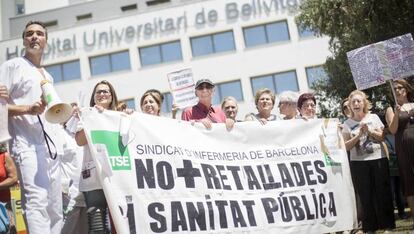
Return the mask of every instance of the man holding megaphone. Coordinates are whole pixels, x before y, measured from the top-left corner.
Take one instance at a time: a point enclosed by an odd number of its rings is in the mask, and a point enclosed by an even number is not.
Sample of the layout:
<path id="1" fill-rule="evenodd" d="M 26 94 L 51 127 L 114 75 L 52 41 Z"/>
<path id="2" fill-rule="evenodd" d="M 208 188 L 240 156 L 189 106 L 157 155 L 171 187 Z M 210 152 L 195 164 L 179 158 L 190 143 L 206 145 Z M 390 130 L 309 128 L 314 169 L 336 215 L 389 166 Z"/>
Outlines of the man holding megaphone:
<path id="1" fill-rule="evenodd" d="M 47 97 L 42 96 L 41 83 L 53 83 L 53 78 L 41 65 L 42 54 L 47 44 L 47 31 L 43 23 L 36 21 L 30 21 L 26 26 L 23 32 L 23 44 L 25 48 L 25 57 L 14 58 L 3 63 L 0 68 L 0 82 L 6 86 L 9 92 L 8 106 L 9 118 L 9 128 L 12 139 L 11 144 L 12 154 L 17 165 L 22 194 L 23 209 L 27 228 L 30 233 L 39 233 L 43 234 L 60 233 L 62 222 L 62 205 L 59 160 L 55 157 L 63 152 L 63 146 L 56 134 L 63 130 L 56 124 L 52 124 L 45 120 L 44 115 Z"/>

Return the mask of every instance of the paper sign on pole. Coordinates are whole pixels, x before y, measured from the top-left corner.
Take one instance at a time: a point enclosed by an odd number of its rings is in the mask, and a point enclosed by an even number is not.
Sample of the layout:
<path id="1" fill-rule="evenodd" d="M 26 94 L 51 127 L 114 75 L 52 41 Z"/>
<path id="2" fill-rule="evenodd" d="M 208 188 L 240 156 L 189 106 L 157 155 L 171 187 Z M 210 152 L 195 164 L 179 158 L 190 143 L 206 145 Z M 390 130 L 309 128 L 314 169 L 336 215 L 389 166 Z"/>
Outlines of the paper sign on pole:
<path id="1" fill-rule="evenodd" d="M 195 105 L 199 101 L 195 95 L 195 91 L 194 87 L 195 87 L 193 76 L 191 69 L 185 69 L 177 71 L 167 74 L 167 77 L 169 82 L 170 88 L 175 104 L 177 104 L 180 109 L 182 109 L 186 107 Z"/>
<path id="2" fill-rule="evenodd" d="M 0 143 L 7 141 L 11 138 L 10 137 L 8 130 L 8 114 L 7 103 L 5 99 L 1 98 L 0 99 Z"/>
<path id="3" fill-rule="evenodd" d="M 98 157 L 107 156 L 111 173 L 98 173 L 107 199 L 116 228 L 118 233 L 261 233 L 328 233 L 353 229 L 357 225 L 354 192 L 344 142 L 337 128 L 338 120 L 332 119 L 281 121 L 270 122 L 263 127 L 257 122 L 244 122 L 234 127 L 232 131 L 227 131 L 224 124 L 214 124 L 211 130 L 206 131 L 202 124 L 193 126 L 188 122 L 180 121 L 137 113 L 126 117 L 132 120 L 124 123 L 120 112 L 107 111 L 100 113 L 93 109 L 82 110 L 82 118 L 89 143 L 98 171 L 102 171 L 101 161 Z M 121 133 L 121 129 L 129 129 L 128 133 Z M 121 140 L 128 135 L 128 141 Z"/>
<path id="4" fill-rule="evenodd" d="M 347 52 L 348 60 L 357 89 L 362 90 L 383 84 L 388 80 L 393 80 L 405 78 L 414 75 L 414 43 L 411 34 L 406 34 L 401 36 L 369 45 Z"/>

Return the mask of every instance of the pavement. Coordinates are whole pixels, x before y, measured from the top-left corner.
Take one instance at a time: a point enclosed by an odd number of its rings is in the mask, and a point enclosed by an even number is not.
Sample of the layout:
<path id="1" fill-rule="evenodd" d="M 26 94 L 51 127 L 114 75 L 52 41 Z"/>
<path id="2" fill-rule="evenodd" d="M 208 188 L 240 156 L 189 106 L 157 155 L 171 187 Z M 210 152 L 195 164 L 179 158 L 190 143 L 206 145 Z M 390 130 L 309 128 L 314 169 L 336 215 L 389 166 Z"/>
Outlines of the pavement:
<path id="1" fill-rule="evenodd" d="M 390 231 L 378 231 L 375 233 L 383 233 L 402 234 L 414 234 L 414 222 L 412 217 L 409 217 L 405 219 L 400 219 L 396 214 L 396 228 Z M 410 210 L 408 209 L 406 209 L 406 213 L 409 214 Z"/>

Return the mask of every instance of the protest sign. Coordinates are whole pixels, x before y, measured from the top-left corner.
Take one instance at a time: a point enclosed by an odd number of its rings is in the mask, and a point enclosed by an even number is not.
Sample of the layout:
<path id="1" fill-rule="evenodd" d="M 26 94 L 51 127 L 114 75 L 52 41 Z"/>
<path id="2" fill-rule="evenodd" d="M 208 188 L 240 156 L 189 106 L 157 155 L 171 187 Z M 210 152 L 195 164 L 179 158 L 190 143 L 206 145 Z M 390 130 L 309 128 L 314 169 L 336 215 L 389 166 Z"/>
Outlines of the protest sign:
<path id="1" fill-rule="evenodd" d="M 198 100 L 195 94 L 195 86 L 191 69 L 182 69 L 184 70 L 177 71 L 167 74 L 167 77 L 169 82 L 170 88 L 175 104 L 177 104 L 179 108 L 184 109 L 185 107 L 192 106 L 196 104 Z"/>
<path id="2" fill-rule="evenodd" d="M 7 103 L 5 99 L 1 98 L 0 99 L 0 143 L 4 142 L 10 139 L 10 136 L 8 130 L 8 114 Z"/>
<path id="3" fill-rule="evenodd" d="M 84 127 L 97 167 L 118 233 L 210 233 L 225 232 L 240 233 L 244 232 L 257 233 L 327 233 L 352 229 L 356 223 L 355 201 L 345 146 L 337 127 L 338 121 L 333 119 L 278 121 L 267 123 L 265 127 L 256 122 L 237 123 L 232 131 L 227 131 L 224 124 L 214 124 L 212 130 L 206 130 L 201 124 L 193 126 L 188 122 L 179 121 L 137 113 L 127 116 L 118 112 L 106 111 L 99 113 L 93 109 L 84 109 L 82 113 Z"/>
<path id="4" fill-rule="evenodd" d="M 414 43 L 411 34 L 406 34 L 401 36 L 369 45 L 347 52 L 348 61 L 350 65 L 351 70 L 357 89 L 362 90 L 383 84 L 388 80 L 393 80 L 405 78 L 414 74 Z"/>
<path id="5" fill-rule="evenodd" d="M 14 186 L 10 187 L 11 205 L 13 213 L 14 223 L 18 234 L 26 234 L 27 232 L 24 220 L 22 211 L 21 190 L 19 184 L 15 184 Z"/>

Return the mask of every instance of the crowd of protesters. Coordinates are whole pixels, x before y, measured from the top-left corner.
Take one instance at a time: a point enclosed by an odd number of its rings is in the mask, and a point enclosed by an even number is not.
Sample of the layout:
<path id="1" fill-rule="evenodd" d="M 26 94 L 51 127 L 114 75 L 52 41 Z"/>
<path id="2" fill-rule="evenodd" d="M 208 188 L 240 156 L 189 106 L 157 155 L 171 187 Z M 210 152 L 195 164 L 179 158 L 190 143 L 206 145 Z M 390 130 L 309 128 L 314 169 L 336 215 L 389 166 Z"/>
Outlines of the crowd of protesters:
<path id="1" fill-rule="evenodd" d="M 0 160 L 0 189 L 7 188 L 15 183 L 17 173 L 22 193 L 22 202 L 26 226 L 30 233 L 109 233 L 114 231 L 104 192 L 98 177 L 93 158 L 90 154 L 81 119 L 81 111 L 73 104 L 73 115 L 69 121 L 62 125 L 49 123 L 44 117 L 46 103 L 42 97 L 41 82 L 46 81 L 53 83 L 53 79 L 41 65 L 42 56 L 47 40 L 47 30 L 42 22 L 32 21 L 26 25 L 22 36 L 26 55 L 5 62 L 0 68 L 0 97 L 8 102 L 10 141 L 10 154 L 2 152 Z M 398 158 L 399 172 L 402 191 L 410 209 L 414 211 L 414 90 L 408 82 L 403 80 L 393 83 L 398 103 L 394 108 L 388 108 L 385 116 L 387 128 L 377 115 L 370 112 L 371 104 L 364 92 L 355 89 L 341 105 L 343 115 L 347 118 L 339 127 L 342 132 L 350 163 L 351 173 L 357 200 L 358 219 L 362 225 L 356 232 L 374 232 L 379 229 L 392 230 L 395 226 L 393 198 L 388 163 L 389 149 L 393 144 L 387 146 L 384 142 L 386 134 L 395 136 L 395 152 Z M 281 121 L 297 119 L 308 121 L 318 117 L 316 113 L 317 99 L 312 93 L 283 92 L 277 96 L 268 87 L 257 90 L 254 99 L 257 113 L 250 113 L 243 117 L 244 121 L 257 121 L 265 126 L 269 121 Z M 224 123 L 229 131 L 242 121 L 238 116 L 238 103 L 234 97 L 224 97 L 220 108 L 212 105 L 215 85 L 210 79 L 199 79 L 195 85 L 195 93 L 199 101 L 196 105 L 183 109 L 181 119 L 195 124 L 200 123 L 210 130 L 217 123 Z M 108 110 L 132 113 L 124 103 L 119 103 L 114 87 L 107 81 L 99 81 L 91 92 L 90 107 L 94 107 L 101 111 Z M 164 97 L 160 91 L 152 89 L 145 92 L 140 99 L 140 108 L 143 113 L 161 117 L 161 107 Z M 178 106 L 173 104 L 171 117 L 176 118 Z M 277 103 L 280 111 L 273 111 Z"/>

